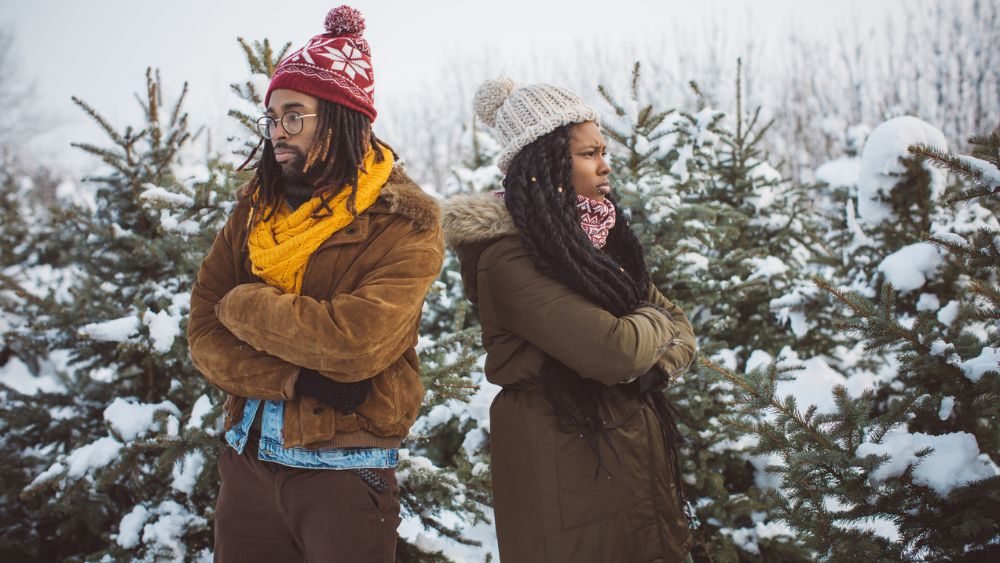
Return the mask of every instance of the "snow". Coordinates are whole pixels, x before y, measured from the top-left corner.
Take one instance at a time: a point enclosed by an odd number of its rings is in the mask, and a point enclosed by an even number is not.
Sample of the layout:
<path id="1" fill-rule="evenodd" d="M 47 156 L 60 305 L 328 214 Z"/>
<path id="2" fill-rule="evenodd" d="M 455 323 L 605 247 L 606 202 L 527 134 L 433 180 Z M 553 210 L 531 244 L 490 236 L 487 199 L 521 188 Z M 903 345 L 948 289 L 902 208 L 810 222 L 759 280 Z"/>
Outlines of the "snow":
<path id="1" fill-rule="evenodd" d="M 143 186 L 145 190 L 139 194 L 139 199 L 149 202 L 153 202 L 176 207 L 190 207 L 194 205 L 194 201 L 192 197 L 167 190 L 167 189 L 148 183 Z"/>
<path id="2" fill-rule="evenodd" d="M 398 530 L 399 536 L 426 552 L 441 551 L 447 559 L 456 563 L 482 563 L 488 554 L 492 554 L 492 561 L 500 561 L 499 556 L 495 528 L 493 524 L 493 511 L 488 507 L 483 507 L 490 521 L 469 525 L 462 522 L 456 522 L 460 525 L 463 537 L 482 543 L 481 547 L 464 545 L 432 532 L 426 531 L 418 518 L 414 516 L 404 516 Z"/>
<path id="3" fill-rule="evenodd" d="M 794 335 L 798 338 L 802 338 L 807 335 L 811 327 L 811 323 L 809 323 L 805 314 L 800 311 L 790 311 L 785 315 L 789 321 L 789 325 Z"/>
<path id="4" fill-rule="evenodd" d="M 66 466 L 59 462 L 54 462 L 48 469 L 36 476 L 28 486 L 27 489 L 31 489 L 37 485 L 51 480 L 63 474 L 66 470 Z"/>
<path id="5" fill-rule="evenodd" d="M 143 527 L 142 542 L 148 544 L 156 544 L 172 551 L 175 560 L 184 560 L 186 553 L 186 548 L 183 536 L 188 527 L 206 525 L 205 518 L 192 514 L 185 508 L 171 499 L 163 502 L 156 508 L 155 513 L 158 517 L 156 521 L 148 523 Z"/>
<path id="6" fill-rule="evenodd" d="M 172 346 L 174 341 L 181 333 L 179 324 L 181 319 L 170 314 L 172 313 L 165 310 L 154 313 L 147 310 L 143 316 L 143 323 L 149 328 L 150 336 L 153 342 L 153 349 L 159 353 L 164 354 L 169 352 Z"/>
<path id="7" fill-rule="evenodd" d="M 822 358 L 815 357 L 802 362 L 796 360 L 792 363 L 801 363 L 804 367 L 800 370 L 790 373 L 792 379 L 788 381 L 778 381 L 776 388 L 776 396 L 781 398 L 791 395 L 795 397 L 798 409 L 804 411 L 808 405 L 816 405 L 820 413 L 832 413 L 837 411 L 832 392 L 833 387 L 837 385 L 846 385 L 847 379 L 841 374 L 829 366 Z"/>
<path id="8" fill-rule="evenodd" d="M 687 264 L 684 269 L 684 272 L 690 274 L 697 274 L 698 272 L 707 271 L 710 262 L 707 257 L 699 253 L 691 252 L 687 252 L 677 257 L 678 262 Z"/>
<path id="9" fill-rule="evenodd" d="M 9 387 L 20 393 L 27 395 L 35 395 L 39 392 L 49 393 L 65 391 L 64 385 L 55 378 L 47 374 L 33 375 L 27 365 L 17 357 L 12 357 L 4 366 L 0 367 L 0 383 Z"/>
<path id="10" fill-rule="evenodd" d="M 487 443 L 488 437 L 483 428 L 476 428 L 467 432 L 463 441 L 462 447 L 468 458 L 472 459 L 479 452 L 483 450 Z"/>
<path id="11" fill-rule="evenodd" d="M 965 238 L 957 234 L 949 232 L 934 232 L 932 237 L 941 241 L 949 243 L 958 246 L 966 247 L 970 245 Z"/>
<path id="12" fill-rule="evenodd" d="M 72 451 L 67 457 L 65 461 L 67 465 L 67 476 L 71 478 L 80 478 L 92 470 L 106 466 L 118 456 L 123 444 L 112 437 L 107 436 Z"/>
<path id="13" fill-rule="evenodd" d="M 730 371 L 734 371 L 738 368 L 737 352 L 734 350 L 726 348 L 718 351 L 712 359 L 719 364 Z"/>
<path id="14" fill-rule="evenodd" d="M 916 307 L 918 311 L 935 311 L 940 309 L 940 301 L 937 295 L 928 293 L 922 293 L 917 302 Z"/>
<path id="15" fill-rule="evenodd" d="M 930 353 L 933 355 L 942 356 L 949 351 L 953 349 L 953 345 L 941 339 L 937 339 L 931 342 Z"/>
<path id="16" fill-rule="evenodd" d="M 782 260 L 773 256 L 768 256 L 764 258 L 749 258 L 747 261 L 754 271 L 747 279 L 749 280 L 759 278 L 769 279 L 774 276 L 783 274 L 787 272 L 789 268 Z"/>
<path id="17" fill-rule="evenodd" d="M 190 219 L 185 220 L 181 220 L 167 209 L 160 209 L 160 225 L 164 231 L 177 233 L 183 235 L 192 236 L 197 234 L 204 228 L 198 222 Z"/>
<path id="18" fill-rule="evenodd" d="M 746 363 L 744 370 L 747 373 L 759 368 L 766 369 L 774 360 L 770 354 L 762 350 L 754 350 L 751 354 Z"/>
<path id="19" fill-rule="evenodd" d="M 180 459 L 176 461 L 172 470 L 172 477 L 171 488 L 190 496 L 193 492 L 197 480 L 201 474 L 205 464 L 205 456 L 199 451 L 192 451 L 187 453 Z"/>
<path id="20" fill-rule="evenodd" d="M 820 166 L 815 172 L 817 181 L 828 184 L 831 188 L 844 187 L 852 187 L 856 185 L 859 179 L 861 162 L 857 157 L 841 157 Z"/>
<path id="21" fill-rule="evenodd" d="M 938 311 L 937 320 L 946 326 L 950 326 L 958 315 L 960 304 L 957 300 L 952 300 Z"/>
<path id="22" fill-rule="evenodd" d="M 952 396 L 946 396 L 941 399 L 939 411 L 938 415 L 940 420 L 947 420 L 951 416 L 955 402 L 955 398 Z"/>
<path id="23" fill-rule="evenodd" d="M 159 425 L 154 419 L 155 412 L 166 411 L 179 416 L 180 411 L 173 403 L 166 401 L 154 404 L 132 402 L 117 396 L 104 412 L 104 418 L 124 441 L 131 441 L 154 430 L 159 429 Z"/>
<path id="24" fill-rule="evenodd" d="M 107 321 L 87 324 L 79 330 L 81 335 L 89 337 L 95 340 L 115 342 L 123 342 L 136 335 L 139 329 L 140 323 L 139 319 L 133 315 Z"/>
<path id="25" fill-rule="evenodd" d="M 895 288 L 903 294 L 921 288 L 935 272 L 944 259 L 938 248 L 926 242 L 919 242 L 904 247 L 888 256 L 879 264 L 878 269 Z"/>
<path id="26" fill-rule="evenodd" d="M 140 504 L 135 506 L 132 511 L 122 517 L 119 526 L 119 530 L 116 542 L 122 547 L 126 549 L 131 549 L 137 546 L 139 542 L 142 529 L 149 517 L 149 511 L 145 506 Z"/>
<path id="27" fill-rule="evenodd" d="M 915 484 L 928 486 L 941 496 L 946 496 L 955 488 L 977 480 L 988 478 L 997 474 L 997 469 L 981 459 L 978 445 L 974 436 L 964 431 L 940 435 L 930 435 L 922 433 L 910 433 L 904 429 L 894 429 L 885 435 L 880 444 L 868 442 L 858 446 L 856 453 L 860 458 L 870 455 L 888 455 L 888 460 L 872 472 L 869 477 L 875 484 L 901 475 L 913 465 L 912 477 Z M 922 459 L 918 458 L 915 453 L 927 448 L 934 448 L 932 452 Z"/>
<path id="28" fill-rule="evenodd" d="M 201 395 L 196 401 L 191 410 L 190 418 L 185 428 L 188 430 L 197 429 L 203 429 L 205 422 L 204 417 L 210 412 L 213 407 L 211 400 L 207 395 Z"/>
<path id="29" fill-rule="evenodd" d="M 858 183 L 858 203 L 859 219 L 870 227 L 893 218 L 890 207 L 878 199 L 883 195 L 888 195 L 905 169 L 899 159 L 912 157 L 907 150 L 910 145 L 921 144 L 947 152 L 947 143 L 941 131 L 916 117 L 908 116 L 901 116 L 889 120 L 876 127 L 866 141 L 861 158 Z M 943 183 L 944 172 L 925 163 L 926 168 L 931 177 L 932 197 L 937 197 Z"/>
<path id="30" fill-rule="evenodd" d="M 984 347 L 979 356 L 960 363 L 960 367 L 967 378 L 973 382 L 978 382 L 983 375 L 988 372 L 996 372 L 1000 371 L 1000 349 L 991 347 Z"/>
<path id="31" fill-rule="evenodd" d="M 853 203 L 850 201 L 846 201 L 846 224 L 848 232 L 852 235 L 851 243 L 845 251 L 845 262 L 851 260 L 853 254 L 858 248 L 865 247 L 877 248 L 878 244 L 864 232 L 857 220 Z"/>
<path id="32" fill-rule="evenodd" d="M 877 517 L 872 517 L 862 521 L 842 521 L 838 520 L 834 522 L 837 527 L 847 529 L 851 529 L 871 532 L 877 536 L 884 538 L 892 542 L 896 542 L 900 541 L 899 526 L 893 521 L 887 518 Z"/>
<path id="33" fill-rule="evenodd" d="M 760 554 L 759 540 L 764 539 L 769 539 L 782 536 L 787 537 L 795 537 L 796 535 L 788 525 L 781 522 L 765 522 L 761 521 L 755 523 L 752 528 L 720 528 L 719 532 L 732 538 L 734 543 L 749 553 Z"/>
<path id="34" fill-rule="evenodd" d="M 992 163 L 967 155 L 958 155 L 957 158 L 965 164 L 974 169 L 979 176 L 977 179 L 977 184 L 990 189 L 995 189 L 1000 188 L 1000 169 Z"/>
<path id="35" fill-rule="evenodd" d="M 679 183 L 686 183 L 690 177 L 688 170 L 688 161 L 693 158 L 693 146 L 689 144 L 681 146 L 676 160 L 668 171 L 677 178 Z"/>

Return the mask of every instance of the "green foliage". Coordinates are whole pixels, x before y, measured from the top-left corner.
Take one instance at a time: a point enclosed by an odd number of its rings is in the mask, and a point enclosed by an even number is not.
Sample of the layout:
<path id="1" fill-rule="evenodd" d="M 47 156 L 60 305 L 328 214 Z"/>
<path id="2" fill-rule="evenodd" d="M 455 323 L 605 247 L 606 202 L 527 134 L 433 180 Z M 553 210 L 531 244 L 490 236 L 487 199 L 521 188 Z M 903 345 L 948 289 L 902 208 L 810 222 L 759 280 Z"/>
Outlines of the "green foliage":
<path id="1" fill-rule="evenodd" d="M 777 513 L 821 560 L 988 560 L 1000 554 L 996 541 L 1000 534 L 1000 476 L 994 471 L 1000 456 L 1000 373 L 993 352 L 1000 342 L 996 311 L 998 294 L 996 272 L 998 262 L 993 240 L 1000 232 L 995 221 L 978 229 L 970 242 L 948 230 L 965 228 L 961 220 L 953 220 L 941 234 L 924 237 L 948 253 L 935 281 L 924 286 L 942 302 L 955 303 L 950 315 L 914 311 L 890 283 L 882 281 L 877 300 L 818 278 L 814 282 L 848 313 L 839 326 L 860 336 L 869 354 L 893 353 L 899 366 L 893 379 L 852 397 L 844 386 L 834 387 L 835 411 L 819 413 L 814 405 L 802 410 L 793 398 L 776 396 L 779 364 L 739 375 L 704 358 L 701 363 L 732 383 L 737 411 L 725 421 L 758 438 L 754 453 L 779 456 L 781 462 L 768 470 L 781 477 L 781 490 L 771 493 Z M 916 440 L 926 437 L 946 437 L 950 442 L 974 443 L 981 457 L 965 460 L 959 482 L 946 487 L 934 485 L 917 470 L 934 470 L 933 447 L 891 455 L 897 437 Z M 916 146 L 910 152 L 931 159 L 973 182 L 983 183 L 983 177 L 969 173 L 969 159 Z M 919 185 L 924 169 L 908 165 L 896 187 Z M 974 138 L 993 145 L 975 149 L 996 166 L 997 137 Z M 917 217 L 925 217 L 936 203 L 922 199 L 921 208 L 908 210 Z M 895 527 L 897 536 L 872 533 L 870 524 Z M 965 188 L 955 200 L 969 206 L 971 190 Z M 913 455 L 904 466 L 900 469 L 899 455 Z M 979 197 L 995 197 L 991 191 L 980 191 Z M 760 420 L 762 409 L 772 415 Z"/>
<path id="2" fill-rule="evenodd" d="M 12 437 L 40 453 L 22 457 L 11 475 L 8 495 L 20 494 L 19 501 L 7 503 L 13 523 L 3 549 L 32 560 L 49 561 L 72 557 L 193 558 L 211 545 L 210 517 L 217 485 L 213 463 L 219 447 L 216 424 L 221 397 L 192 367 L 183 336 L 189 290 L 201 258 L 227 214 L 238 179 L 230 167 L 216 160 L 201 165 L 198 177 L 179 176 L 185 150 L 193 139 L 183 107 L 186 85 L 174 105 L 165 105 L 159 76 L 148 70 L 144 95 L 139 100 L 146 120 L 141 128 L 129 127 L 119 132 L 87 102 L 74 100 L 108 135 L 110 146 L 76 145 L 104 162 L 105 173 L 85 179 L 93 187 L 93 205 L 68 204 L 50 210 L 48 233 L 59 241 L 64 288 L 23 302 L 33 308 L 17 335 L 49 353 L 38 361 L 51 363 L 65 390 L 27 398 L 10 391 L 0 410 L 0 418 Z M 148 512 L 150 526 L 169 520 L 178 525 L 174 540 L 140 542 L 126 547 L 115 540 L 121 518 L 137 509 Z M 104 420 L 116 405 L 158 405 L 147 430 L 125 436 Z M 177 484 L 189 465 L 196 474 L 192 488 Z M 25 296 L 30 275 L 16 281 Z M 101 453 L 115 452 L 100 462 Z"/>
<path id="3" fill-rule="evenodd" d="M 769 165 L 758 144 L 771 124 L 760 122 L 760 110 L 744 115 L 739 80 L 736 112 L 732 117 L 707 107 L 696 85 L 692 85 L 698 100 L 697 112 L 659 110 L 654 102 L 644 102 L 639 80 L 641 68 L 634 66 L 628 99 L 619 103 L 605 87 L 600 90 L 617 117 L 603 128 L 618 146 L 612 151 L 615 193 L 646 249 L 653 280 L 665 295 L 683 308 L 694 326 L 702 356 L 725 354 L 743 364 L 753 350 L 778 350 L 794 339 L 772 303 L 802 283 L 801 269 L 809 255 L 806 233 L 811 227 L 803 211 L 800 194 Z M 704 369 L 687 374 L 668 391 L 683 415 L 682 432 L 688 441 L 681 451 L 688 495 L 704 525 L 696 531 L 694 553 L 696 560 L 724 561 L 804 560 L 805 555 L 793 539 L 779 536 L 754 543 L 761 553 L 753 553 L 734 540 L 734 535 L 755 535 L 755 525 L 773 520 L 775 503 L 756 483 L 755 470 L 742 441 L 743 430 L 721 422 L 731 410 L 732 386 Z M 810 332 L 800 343 L 819 346 Z"/>

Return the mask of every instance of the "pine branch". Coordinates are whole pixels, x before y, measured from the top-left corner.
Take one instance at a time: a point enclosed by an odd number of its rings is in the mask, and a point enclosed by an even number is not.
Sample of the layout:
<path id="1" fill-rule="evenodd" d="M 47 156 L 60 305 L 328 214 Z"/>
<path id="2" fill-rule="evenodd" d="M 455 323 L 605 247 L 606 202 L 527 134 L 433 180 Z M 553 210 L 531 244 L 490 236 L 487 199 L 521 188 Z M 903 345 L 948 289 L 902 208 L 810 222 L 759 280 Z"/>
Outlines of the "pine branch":
<path id="1" fill-rule="evenodd" d="M 102 116 L 91 106 L 79 98 L 72 96 L 71 99 L 76 105 L 82 109 L 93 119 L 99 124 L 101 128 L 105 131 L 115 144 L 122 146 L 126 145 L 125 141 L 103 116 Z"/>

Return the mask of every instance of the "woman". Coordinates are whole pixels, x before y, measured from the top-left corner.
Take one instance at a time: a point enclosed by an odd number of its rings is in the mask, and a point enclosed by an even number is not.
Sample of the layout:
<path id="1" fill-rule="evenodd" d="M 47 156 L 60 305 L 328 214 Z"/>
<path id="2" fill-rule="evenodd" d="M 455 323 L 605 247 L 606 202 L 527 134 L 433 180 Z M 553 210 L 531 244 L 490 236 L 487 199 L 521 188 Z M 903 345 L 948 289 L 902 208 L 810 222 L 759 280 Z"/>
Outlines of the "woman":
<path id="1" fill-rule="evenodd" d="M 686 560 L 691 543 L 676 462 L 676 430 L 660 390 L 689 367 L 695 355 L 695 338 L 684 313 L 652 287 L 640 244 L 612 201 L 604 144 L 595 112 L 569 91 L 549 85 L 516 86 L 503 78 L 485 82 L 474 97 L 477 115 L 495 129 L 503 149 L 498 165 L 505 175 L 502 193 L 455 197 L 442 207 L 446 241 L 458 252 L 466 294 L 478 307 L 487 357 L 485 369 L 488 380 L 504 387 L 491 406 L 491 453 L 495 516 L 501 559 L 506 562 L 673 562 Z"/>

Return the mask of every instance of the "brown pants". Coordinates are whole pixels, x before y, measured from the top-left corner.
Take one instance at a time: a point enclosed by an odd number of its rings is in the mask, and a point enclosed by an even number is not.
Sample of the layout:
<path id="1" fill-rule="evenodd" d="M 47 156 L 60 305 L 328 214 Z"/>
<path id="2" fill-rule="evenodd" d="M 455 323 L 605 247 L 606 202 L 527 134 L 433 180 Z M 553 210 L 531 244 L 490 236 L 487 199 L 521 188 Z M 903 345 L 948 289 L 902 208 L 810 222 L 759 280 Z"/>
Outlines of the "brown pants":
<path id="1" fill-rule="evenodd" d="M 373 469 L 390 484 L 388 491 L 380 493 L 370 486 L 355 472 L 347 470 L 297 469 L 258 460 L 257 446 L 248 444 L 243 456 L 227 446 L 219 459 L 219 472 L 222 480 L 215 515 L 215 562 L 262 563 L 307 562 L 314 563 L 394 563 L 397 537 L 396 529 L 400 522 L 399 490 L 393 469 Z"/>

